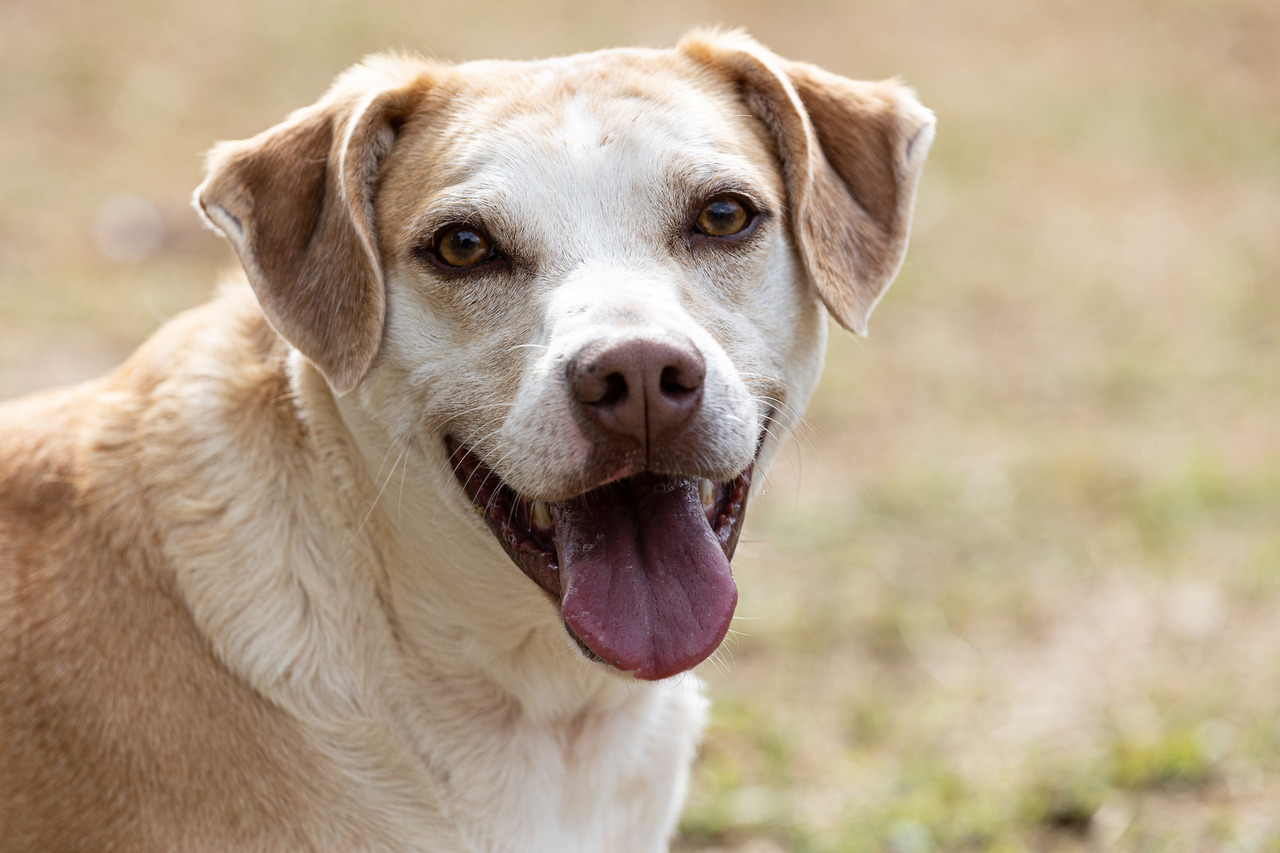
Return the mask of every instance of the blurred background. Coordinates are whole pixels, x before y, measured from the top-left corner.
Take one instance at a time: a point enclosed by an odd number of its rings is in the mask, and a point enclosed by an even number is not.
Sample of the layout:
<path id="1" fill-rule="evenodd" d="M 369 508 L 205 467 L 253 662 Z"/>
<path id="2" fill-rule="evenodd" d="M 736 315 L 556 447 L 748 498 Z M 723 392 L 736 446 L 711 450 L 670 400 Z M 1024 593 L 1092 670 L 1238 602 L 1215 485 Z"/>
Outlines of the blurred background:
<path id="1" fill-rule="evenodd" d="M 780 53 L 862 79 L 901 75 L 939 115 L 939 134 L 921 186 L 911 254 L 862 341 L 834 330 L 826 375 L 805 430 L 757 499 L 736 564 L 742 597 L 730 652 L 705 670 L 715 707 L 676 849 L 683 851 L 1280 851 L 1280 5 L 1271 0 L 1126 0 L 1079 2 L 976 0 L 538 2 L 409 0 L 191 1 L 0 0 L 0 399 L 92 376 L 114 365 L 165 319 L 205 298 L 233 255 L 189 210 L 204 151 L 215 139 L 248 137 L 314 99 L 336 73 L 371 50 L 406 47 L 440 59 L 527 58 L 625 44 L 669 46 L 692 24 L 743 26 Z"/>

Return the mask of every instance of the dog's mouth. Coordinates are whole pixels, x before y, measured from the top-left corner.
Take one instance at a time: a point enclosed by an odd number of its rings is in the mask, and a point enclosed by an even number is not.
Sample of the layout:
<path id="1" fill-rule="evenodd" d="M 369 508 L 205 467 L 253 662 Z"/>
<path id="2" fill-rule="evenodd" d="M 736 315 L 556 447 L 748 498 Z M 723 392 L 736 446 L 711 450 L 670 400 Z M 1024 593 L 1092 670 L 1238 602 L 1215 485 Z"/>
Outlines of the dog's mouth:
<path id="1" fill-rule="evenodd" d="M 715 651 L 727 632 L 738 598 L 729 564 L 741 530 L 754 463 L 730 482 L 713 482 L 704 478 L 641 473 L 604 485 L 565 501 L 551 503 L 520 497 L 470 449 L 448 436 L 446 442 L 455 474 L 476 509 L 514 563 L 557 602 L 568 631 L 589 656 L 646 680 L 660 680 L 690 669 Z"/>

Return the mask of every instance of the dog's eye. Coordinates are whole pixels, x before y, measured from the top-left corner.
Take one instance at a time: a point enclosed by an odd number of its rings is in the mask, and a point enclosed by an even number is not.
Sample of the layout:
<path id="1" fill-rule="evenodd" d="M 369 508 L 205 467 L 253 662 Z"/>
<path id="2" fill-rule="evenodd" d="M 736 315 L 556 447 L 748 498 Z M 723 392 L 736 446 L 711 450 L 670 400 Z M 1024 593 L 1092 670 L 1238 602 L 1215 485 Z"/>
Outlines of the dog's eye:
<path id="1" fill-rule="evenodd" d="M 480 232 L 465 225 L 451 226 L 441 232 L 435 242 L 435 254 L 446 264 L 452 267 L 470 267 L 493 259 L 494 253 L 490 240 Z"/>
<path id="2" fill-rule="evenodd" d="M 702 234 L 712 237 L 729 237 L 743 232 L 752 222 L 754 215 L 743 202 L 733 196 L 726 195 L 714 198 L 703 207 L 696 220 L 695 227 Z"/>

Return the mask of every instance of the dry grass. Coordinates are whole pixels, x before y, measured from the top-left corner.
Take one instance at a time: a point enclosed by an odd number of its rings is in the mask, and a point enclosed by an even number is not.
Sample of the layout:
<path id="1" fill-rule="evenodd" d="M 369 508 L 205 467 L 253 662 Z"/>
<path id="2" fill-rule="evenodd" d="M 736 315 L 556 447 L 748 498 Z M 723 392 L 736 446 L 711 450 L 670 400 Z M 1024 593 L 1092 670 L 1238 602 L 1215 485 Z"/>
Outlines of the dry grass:
<path id="1" fill-rule="evenodd" d="M 742 24 L 778 50 L 859 77 L 902 75 L 940 115 L 940 135 L 923 183 L 912 256 L 864 342 L 834 335 L 828 374 L 805 435 L 756 505 L 738 567 L 743 596 L 729 671 L 708 671 L 717 706 L 685 822 L 684 850 L 802 851 L 1051 850 L 1280 851 L 1280 192 L 1280 7 L 1270 0 L 1050 3 L 801 0 L 795 3 L 496 3 L 481 7 L 437 2 L 178 3 L 5 0 L 0 40 L 0 397 L 97 373 L 121 357 L 166 316 L 204 297 L 230 253 L 197 227 L 185 199 L 199 178 L 199 154 L 214 138 L 250 135 L 316 95 L 335 72 L 369 50 L 402 46 L 453 59 L 534 56 L 621 43 L 668 44 L 691 23 Z M 96 219 L 159 239 L 154 247 L 95 235 Z M 123 194 L 150 201 L 138 215 L 108 203 Z"/>

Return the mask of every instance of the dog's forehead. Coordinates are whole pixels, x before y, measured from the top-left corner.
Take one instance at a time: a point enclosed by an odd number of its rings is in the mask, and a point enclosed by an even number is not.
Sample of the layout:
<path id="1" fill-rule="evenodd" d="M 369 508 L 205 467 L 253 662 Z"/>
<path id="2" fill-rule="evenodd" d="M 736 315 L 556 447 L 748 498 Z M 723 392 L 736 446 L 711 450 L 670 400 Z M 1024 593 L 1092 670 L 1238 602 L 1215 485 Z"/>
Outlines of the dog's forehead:
<path id="1" fill-rule="evenodd" d="M 701 66 L 672 51 L 617 49 L 571 56 L 520 62 L 487 60 L 456 66 L 454 79 L 460 90 L 489 116 L 496 119 L 538 116 L 551 120 L 569 101 L 586 99 L 601 105 L 688 113 L 692 109 L 708 110 L 716 99 L 727 108 L 733 96 L 730 89 Z"/>
<path id="2" fill-rule="evenodd" d="M 429 136 L 434 153 L 432 162 L 446 164 L 454 181 L 476 174 L 519 173 L 530 168 L 581 168 L 589 161 L 622 164 L 628 169 L 754 171 L 773 160 L 768 135 L 759 121 L 746 110 L 733 87 L 689 59 L 671 51 L 622 49 L 532 62 L 482 61 L 456 67 L 432 100 Z"/>

